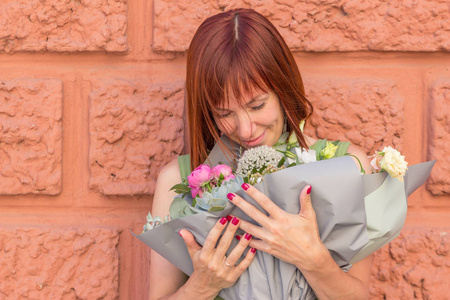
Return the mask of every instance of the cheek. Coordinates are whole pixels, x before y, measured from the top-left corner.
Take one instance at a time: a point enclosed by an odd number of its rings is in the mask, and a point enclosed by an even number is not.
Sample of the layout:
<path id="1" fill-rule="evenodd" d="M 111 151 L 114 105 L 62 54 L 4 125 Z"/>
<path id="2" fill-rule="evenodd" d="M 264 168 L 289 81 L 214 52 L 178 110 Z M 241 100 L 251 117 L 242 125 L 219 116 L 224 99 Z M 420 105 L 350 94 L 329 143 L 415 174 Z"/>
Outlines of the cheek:
<path id="1" fill-rule="evenodd" d="M 234 131 L 234 129 L 232 124 L 230 121 L 224 120 L 215 119 L 215 122 L 220 132 L 227 134 Z"/>

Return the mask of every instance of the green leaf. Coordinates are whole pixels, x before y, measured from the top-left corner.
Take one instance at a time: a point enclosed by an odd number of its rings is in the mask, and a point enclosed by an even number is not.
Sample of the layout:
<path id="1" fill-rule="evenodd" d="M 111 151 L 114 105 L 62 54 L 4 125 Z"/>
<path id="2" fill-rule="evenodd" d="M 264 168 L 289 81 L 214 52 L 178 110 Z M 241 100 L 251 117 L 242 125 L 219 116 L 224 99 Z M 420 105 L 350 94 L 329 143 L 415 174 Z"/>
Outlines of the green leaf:
<path id="1" fill-rule="evenodd" d="M 182 184 L 177 184 L 173 186 L 170 190 L 181 191 L 190 191 L 190 189 L 186 184 L 180 183 Z"/>
<path id="2" fill-rule="evenodd" d="M 190 205 L 184 198 L 180 197 L 175 197 L 169 209 L 170 216 L 172 220 L 180 218 L 186 216 L 195 214 L 195 212 L 191 210 L 191 206 Z"/>
<path id="3" fill-rule="evenodd" d="M 338 147 L 338 148 L 335 153 L 334 157 L 340 157 L 345 156 L 347 152 L 350 145 L 350 143 L 348 142 L 339 142 Z"/>
<path id="4" fill-rule="evenodd" d="M 224 207 L 223 206 L 213 206 L 207 211 L 214 212 L 220 211 L 224 210 Z"/>
<path id="5" fill-rule="evenodd" d="M 338 146 L 340 142 L 340 140 L 335 141 L 331 142 L 334 146 Z"/>
<path id="6" fill-rule="evenodd" d="M 321 152 L 326 146 L 327 139 L 319 139 L 321 140 L 317 140 L 310 148 L 311 150 L 315 150 L 316 152 L 316 160 L 321 160 L 321 156 L 320 154 Z"/>
<path id="7" fill-rule="evenodd" d="M 285 161 L 285 157 L 282 157 L 282 158 L 279 162 L 277 166 L 279 168 L 284 165 Z"/>

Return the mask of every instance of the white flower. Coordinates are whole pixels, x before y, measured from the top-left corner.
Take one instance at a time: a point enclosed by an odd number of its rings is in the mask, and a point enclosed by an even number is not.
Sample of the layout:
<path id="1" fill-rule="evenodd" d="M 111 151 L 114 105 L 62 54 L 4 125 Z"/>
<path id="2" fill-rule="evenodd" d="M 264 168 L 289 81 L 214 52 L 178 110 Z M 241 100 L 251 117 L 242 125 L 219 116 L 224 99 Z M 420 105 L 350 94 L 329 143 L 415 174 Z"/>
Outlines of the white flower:
<path id="1" fill-rule="evenodd" d="M 381 153 L 384 153 L 383 157 L 380 162 L 381 168 L 389 173 L 391 177 L 399 179 L 402 182 L 407 169 L 407 163 L 404 156 L 402 156 L 400 152 L 393 148 L 389 146 L 383 149 Z"/>
<path id="2" fill-rule="evenodd" d="M 307 149 L 309 150 L 304 149 L 300 149 L 300 155 L 297 150 L 298 149 L 300 148 L 296 148 L 296 152 L 300 163 L 304 164 L 312 162 L 316 162 L 316 152 L 313 150 Z"/>
<path id="3" fill-rule="evenodd" d="M 259 170 L 262 168 L 270 166 L 275 167 L 278 165 L 279 161 L 283 158 L 283 154 L 277 151 L 271 147 L 265 145 L 249 149 L 244 152 L 243 156 L 239 159 L 237 167 L 236 174 L 240 175 L 244 177 L 248 176 L 254 169 Z"/>
<path id="4" fill-rule="evenodd" d="M 299 147 L 295 147 L 294 150 L 295 154 L 297 157 L 300 164 L 304 164 L 317 161 L 316 160 L 316 151 L 309 149 L 303 149 Z M 294 158 L 287 157 L 286 160 L 287 165 L 289 165 L 293 163 L 296 163 L 296 159 Z"/>

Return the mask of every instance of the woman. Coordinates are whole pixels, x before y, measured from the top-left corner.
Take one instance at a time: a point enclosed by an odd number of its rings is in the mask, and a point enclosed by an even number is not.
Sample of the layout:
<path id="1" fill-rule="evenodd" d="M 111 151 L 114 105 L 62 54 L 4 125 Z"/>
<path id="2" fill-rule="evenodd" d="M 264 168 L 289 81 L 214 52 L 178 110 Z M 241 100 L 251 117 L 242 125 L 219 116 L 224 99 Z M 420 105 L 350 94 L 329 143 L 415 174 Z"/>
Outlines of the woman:
<path id="1" fill-rule="evenodd" d="M 191 168 L 195 168 L 206 159 L 208 152 L 224 133 L 230 140 L 246 148 L 275 144 L 284 130 L 295 132 L 302 147 L 306 148 L 316 142 L 313 138 L 303 135 L 298 126 L 302 120 L 307 120 L 312 113 L 312 106 L 305 97 L 302 80 L 295 61 L 289 49 L 275 27 L 264 17 L 252 10 L 238 9 L 210 17 L 198 29 L 188 50 L 186 88 L 189 123 Z M 189 279 L 178 269 L 153 251 L 151 258 L 149 299 L 214 299 L 221 289 L 232 286 L 242 273 L 250 264 L 257 251 L 264 251 L 298 267 L 319 299 L 368 299 L 368 282 L 372 257 L 367 258 L 353 265 L 349 272 L 342 271 L 332 258 L 320 239 L 314 210 L 310 201 L 311 186 L 306 186 L 300 193 L 301 211 L 297 214 L 288 214 L 280 209 L 254 187 L 243 184 L 243 189 L 267 210 L 270 217 L 265 216 L 236 194 L 229 194 L 228 198 L 262 226 L 258 227 L 237 218 L 221 218 L 210 232 L 203 247 L 196 243 L 192 234 L 187 230 L 181 230 L 180 234 L 187 245 L 195 269 Z M 163 169 L 158 178 L 152 211 L 153 215 L 167 215 L 171 201 L 175 194 L 168 189 L 181 181 L 178 163 L 176 159 Z M 238 227 L 247 232 L 227 258 L 225 253 L 229 247 Z M 360 159 L 364 167 L 368 169 L 368 161 L 364 152 L 352 146 L 348 150 Z M 251 247 L 244 260 L 237 264 L 238 259 L 247 247 Z M 234 155 L 222 144 L 223 151 L 231 161 Z M 220 234 L 225 229 L 223 236 L 217 244 Z"/>

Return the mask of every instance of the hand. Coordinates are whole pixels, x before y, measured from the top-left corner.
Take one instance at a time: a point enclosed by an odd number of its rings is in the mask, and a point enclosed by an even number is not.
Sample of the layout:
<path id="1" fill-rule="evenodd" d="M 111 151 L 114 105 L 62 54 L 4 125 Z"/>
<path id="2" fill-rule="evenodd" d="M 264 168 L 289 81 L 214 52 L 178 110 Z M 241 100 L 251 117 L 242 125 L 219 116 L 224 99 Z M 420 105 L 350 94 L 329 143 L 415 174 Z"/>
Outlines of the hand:
<path id="1" fill-rule="evenodd" d="M 246 193 L 254 199 L 269 215 L 268 217 L 242 198 L 235 194 L 228 194 L 229 200 L 262 226 L 260 227 L 242 220 L 240 226 L 243 230 L 253 235 L 256 239 L 252 239 L 250 246 L 270 254 L 278 258 L 283 261 L 296 265 L 300 270 L 312 270 L 320 264 L 321 260 L 329 252 L 320 239 L 314 208 L 312 207 L 310 194 L 311 190 L 311 186 L 307 186 L 300 192 L 300 201 L 301 209 L 298 214 L 290 214 L 281 209 L 276 205 L 265 195 L 252 186 L 244 183 L 242 186 Z"/>
<path id="2" fill-rule="evenodd" d="M 249 244 L 252 236 L 248 235 L 241 240 L 226 258 L 226 253 L 238 229 L 240 220 L 235 217 L 232 220 L 230 216 L 228 220 L 225 218 L 220 219 L 211 230 L 206 239 L 203 247 L 196 242 L 192 233 L 186 230 L 180 230 L 180 234 L 184 240 L 187 247 L 193 263 L 194 271 L 190 278 L 196 285 L 196 289 L 203 292 L 211 291 L 215 296 L 222 289 L 232 286 L 243 272 L 247 269 L 255 256 L 256 249 L 251 249 L 240 263 L 236 265 L 238 260 Z M 226 230 L 221 238 L 220 236 L 224 229 Z M 220 242 L 216 243 L 220 237 Z"/>

